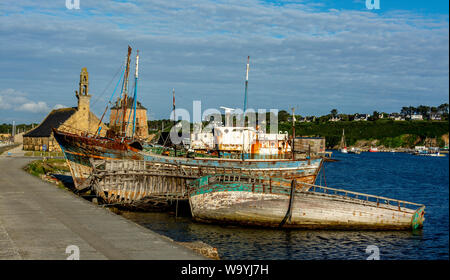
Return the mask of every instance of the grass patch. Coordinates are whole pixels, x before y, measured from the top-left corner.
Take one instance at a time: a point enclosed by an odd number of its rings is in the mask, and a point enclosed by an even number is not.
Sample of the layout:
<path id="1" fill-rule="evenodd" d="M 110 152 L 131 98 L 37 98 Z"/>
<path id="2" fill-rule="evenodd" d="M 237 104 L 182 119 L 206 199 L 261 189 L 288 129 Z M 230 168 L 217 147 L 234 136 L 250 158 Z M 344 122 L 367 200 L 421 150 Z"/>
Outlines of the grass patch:
<path id="1" fill-rule="evenodd" d="M 65 159 L 48 159 L 44 160 L 37 160 L 31 162 L 23 169 L 32 175 L 40 178 L 45 180 L 44 175 L 57 174 L 65 174 L 70 171 L 70 170 L 65 161 Z M 60 188 L 68 190 L 68 189 L 63 183 L 58 180 L 56 185 Z"/>
<path id="2" fill-rule="evenodd" d="M 53 152 L 35 151 L 26 151 L 24 154 L 25 156 L 30 157 L 62 157 L 64 156 L 62 152 Z"/>

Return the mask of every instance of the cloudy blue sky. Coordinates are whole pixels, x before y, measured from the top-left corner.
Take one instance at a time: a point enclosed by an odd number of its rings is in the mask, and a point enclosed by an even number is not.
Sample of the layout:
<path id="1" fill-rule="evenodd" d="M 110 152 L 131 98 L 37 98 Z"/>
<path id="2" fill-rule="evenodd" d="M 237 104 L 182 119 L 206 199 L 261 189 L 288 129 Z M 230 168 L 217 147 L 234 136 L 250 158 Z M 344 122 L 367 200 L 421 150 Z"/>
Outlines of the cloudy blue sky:
<path id="1" fill-rule="evenodd" d="M 117 81 L 110 83 L 124 60 L 128 44 L 141 51 L 139 88 L 139 98 L 149 110 L 149 119 L 169 118 L 171 106 L 171 89 L 176 89 L 177 106 L 191 110 L 193 100 L 201 100 L 203 109 L 222 106 L 242 108 L 246 57 L 250 55 L 249 96 L 249 108 L 286 109 L 296 107 L 296 113 L 304 115 L 319 115 L 328 113 L 334 108 L 343 113 L 370 113 L 375 110 L 389 112 L 399 111 L 402 106 L 422 104 L 436 106 L 449 100 L 449 1 L 432 0 L 422 1 L 404 1 L 380 0 L 380 10 L 367 10 L 365 0 L 318 1 L 196 0 L 150 0 L 146 1 L 80 0 L 80 9 L 67 9 L 65 0 L 38 1 L 32 0 L 1 0 L 0 8 L 0 122 L 40 122 L 52 108 L 77 105 L 74 93 L 78 86 L 79 73 L 82 67 L 88 67 L 93 110 L 98 116 L 102 113 Z"/>

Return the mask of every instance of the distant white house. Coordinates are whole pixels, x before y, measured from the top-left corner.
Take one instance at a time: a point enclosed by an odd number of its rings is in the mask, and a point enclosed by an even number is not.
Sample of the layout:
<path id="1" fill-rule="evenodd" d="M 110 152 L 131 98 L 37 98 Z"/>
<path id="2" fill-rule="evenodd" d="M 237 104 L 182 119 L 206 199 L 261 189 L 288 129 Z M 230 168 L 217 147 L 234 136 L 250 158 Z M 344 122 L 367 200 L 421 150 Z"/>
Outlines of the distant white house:
<path id="1" fill-rule="evenodd" d="M 390 115 L 389 113 L 389 118 L 394 120 L 397 121 L 404 121 L 405 119 L 404 115 L 402 115 L 398 113 L 391 113 Z"/>
<path id="2" fill-rule="evenodd" d="M 307 117 L 301 118 L 300 117 L 299 122 L 313 122 L 317 119 L 316 118 L 315 116 L 309 116 Z"/>
<path id="3" fill-rule="evenodd" d="M 410 115 L 410 119 L 413 120 L 423 120 L 423 116 L 419 114 L 412 114 L 414 115 Z"/>
<path id="4" fill-rule="evenodd" d="M 442 120 L 442 116 L 438 113 L 431 113 L 430 118 L 432 120 Z"/>
<path id="5" fill-rule="evenodd" d="M 355 114 L 354 117 L 354 121 L 367 121 L 370 116 L 369 114 Z"/>
<path id="6" fill-rule="evenodd" d="M 340 120 L 342 119 L 338 116 L 334 117 L 333 117 L 329 119 L 329 121 L 334 122 L 342 121 Z"/>

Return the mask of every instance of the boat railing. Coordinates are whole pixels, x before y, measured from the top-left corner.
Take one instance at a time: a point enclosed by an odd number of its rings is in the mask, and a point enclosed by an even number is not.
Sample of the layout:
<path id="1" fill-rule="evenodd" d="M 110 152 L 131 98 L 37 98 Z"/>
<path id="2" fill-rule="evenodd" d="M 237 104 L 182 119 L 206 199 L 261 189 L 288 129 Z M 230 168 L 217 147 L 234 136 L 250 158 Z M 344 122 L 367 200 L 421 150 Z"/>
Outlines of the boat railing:
<path id="1" fill-rule="evenodd" d="M 257 175 L 258 168 L 255 170 L 242 167 L 224 166 L 214 166 L 197 163 L 184 163 L 168 162 L 163 159 L 160 161 L 130 160 L 92 160 L 91 164 L 97 173 L 104 173 L 121 171 L 126 172 L 135 172 L 141 174 L 166 174 L 170 173 L 182 177 L 196 179 L 199 177 L 211 174 L 227 174 L 231 176 L 236 180 L 241 177 L 251 177 Z M 291 170 L 279 170 L 263 171 L 269 176 L 280 176 L 282 172 L 283 175 L 290 174 L 293 176 L 297 172 L 296 168 Z"/>
<path id="2" fill-rule="evenodd" d="M 419 208 L 424 206 L 424 204 L 420 204 L 407 201 L 389 198 L 381 196 L 374 195 L 357 192 L 338 188 L 334 188 L 317 185 L 301 182 L 296 183 L 307 188 L 307 190 L 312 192 L 319 193 L 334 195 L 339 195 L 348 198 L 357 200 L 361 200 L 369 202 L 373 202 L 377 203 L 377 206 L 381 204 L 400 207 L 413 206 L 419 207 Z"/>
<path id="3" fill-rule="evenodd" d="M 302 193 L 309 192 L 319 194 L 336 196 L 361 202 L 372 203 L 378 207 L 381 206 L 385 206 L 398 207 L 399 211 L 402 208 L 420 208 L 426 205 L 395 199 L 352 191 L 338 188 L 334 188 L 317 185 L 296 181 L 297 188 L 295 192 Z M 292 181 L 281 178 L 259 177 L 253 177 L 249 176 L 245 177 L 228 174 L 219 174 L 215 175 L 206 176 L 195 181 L 192 185 L 197 187 L 203 184 L 218 182 L 239 182 L 248 184 L 252 192 L 267 193 L 274 193 L 289 194 Z"/>

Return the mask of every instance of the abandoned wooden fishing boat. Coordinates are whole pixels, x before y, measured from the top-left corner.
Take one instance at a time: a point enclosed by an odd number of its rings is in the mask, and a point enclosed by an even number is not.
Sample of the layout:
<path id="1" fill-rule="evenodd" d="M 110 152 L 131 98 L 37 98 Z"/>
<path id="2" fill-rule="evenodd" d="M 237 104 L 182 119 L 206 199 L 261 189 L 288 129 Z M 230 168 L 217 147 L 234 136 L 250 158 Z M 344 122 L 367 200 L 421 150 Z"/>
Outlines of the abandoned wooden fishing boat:
<path id="1" fill-rule="evenodd" d="M 53 128 L 53 134 L 57 142 L 60 146 L 63 152 L 71 172 L 75 187 L 79 190 L 89 187 L 89 183 L 85 180 L 90 177 L 92 173 L 92 166 L 90 160 L 91 158 L 100 159 L 127 159 L 142 160 L 143 156 L 138 152 L 142 149 L 139 142 L 124 141 L 120 141 L 120 139 L 113 139 L 89 135 L 81 136 L 76 134 L 60 131 Z"/>
<path id="2" fill-rule="evenodd" d="M 163 157 L 161 159 L 147 160 L 110 160 L 90 159 L 90 165 L 94 168 L 89 178 L 89 184 L 98 196 L 107 204 L 119 204 L 124 207 L 136 208 L 138 204 L 140 208 L 162 206 L 173 200 L 187 200 L 188 184 L 194 180 L 206 175 L 227 174 L 238 176 L 266 176 L 281 177 L 309 182 L 315 180 L 319 168 L 314 164 L 322 164 L 318 163 L 308 165 L 308 161 L 302 162 L 306 164 L 293 167 L 280 168 L 276 163 L 270 163 L 273 167 L 268 164 L 263 168 L 255 162 L 245 162 L 240 165 L 236 163 L 228 165 L 228 161 L 215 165 L 216 161 L 202 160 L 204 161 L 190 159 L 184 162 L 175 162 Z"/>
<path id="3" fill-rule="evenodd" d="M 189 193 L 189 201 L 193 219 L 200 222 L 217 223 L 226 223 L 255 226 L 282 227 L 310 229 L 359 229 L 382 230 L 404 230 L 422 228 L 424 220 L 425 206 L 420 204 L 377 196 L 321 186 L 282 179 L 271 178 L 232 176 L 234 175 L 223 175 L 205 176 L 196 180 L 190 184 Z"/>

